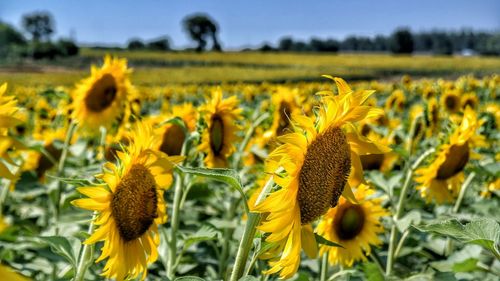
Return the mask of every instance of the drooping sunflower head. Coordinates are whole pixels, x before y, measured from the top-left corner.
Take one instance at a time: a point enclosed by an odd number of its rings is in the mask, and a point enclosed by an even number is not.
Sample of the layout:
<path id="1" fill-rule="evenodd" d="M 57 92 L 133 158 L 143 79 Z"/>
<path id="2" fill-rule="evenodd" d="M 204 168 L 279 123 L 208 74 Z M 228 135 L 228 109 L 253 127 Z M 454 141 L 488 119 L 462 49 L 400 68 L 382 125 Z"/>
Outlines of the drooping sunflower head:
<path id="1" fill-rule="evenodd" d="M 425 118 L 428 130 L 427 131 L 427 136 L 431 136 L 436 133 L 439 127 L 440 121 L 440 117 L 439 106 L 438 102 L 436 98 L 430 98 L 427 103 L 426 112 Z"/>
<path id="2" fill-rule="evenodd" d="M 198 149 L 206 154 L 204 162 L 207 167 L 227 167 L 228 163 L 228 159 L 235 150 L 234 143 L 238 140 L 237 131 L 241 128 L 236 123 L 241 117 L 241 109 L 238 108 L 238 100 L 236 96 L 225 99 L 222 98 L 222 89 L 218 88 L 212 92 L 212 97 L 205 106 L 201 110 L 204 115 L 206 126 L 202 136 L 202 142 L 199 146 Z"/>
<path id="3" fill-rule="evenodd" d="M 182 147 L 187 136 L 187 133 L 195 130 L 197 118 L 197 113 L 191 104 L 180 105 L 174 106 L 171 113 L 162 115 L 155 119 L 159 122 L 155 131 L 160 137 L 162 141 L 160 143 L 158 149 L 168 155 L 181 155 Z M 176 117 L 180 118 L 184 124 L 183 126 L 173 122 L 162 124 L 165 121 Z"/>
<path id="4" fill-rule="evenodd" d="M 167 218 L 165 201 L 163 195 L 165 189 L 169 187 L 172 181 L 172 170 L 174 165 L 183 159 L 177 156 L 169 157 L 164 154 L 153 149 L 159 140 L 155 139 L 152 128 L 140 122 L 131 136 L 132 141 L 121 151 L 117 152 L 118 160 L 116 164 L 109 162 L 104 165 L 103 173 L 97 176 L 105 183 L 101 185 L 77 188 L 79 192 L 89 197 L 75 200 L 71 204 L 84 209 L 96 211 L 98 214 L 94 222 L 97 226 L 96 230 L 84 243 L 93 244 L 104 240 L 101 255 L 95 262 L 108 258 L 102 275 L 108 278 L 114 278 L 121 280 L 138 277 L 141 273 L 143 280 L 147 273 L 147 265 L 157 260 L 159 240 L 158 225 L 165 223 Z"/>
<path id="5" fill-rule="evenodd" d="M 301 99 L 297 88 L 293 89 L 286 87 L 278 87 L 276 93 L 274 93 L 271 99 L 272 103 L 274 106 L 273 123 L 270 130 L 273 137 L 280 136 L 288 132 L 292 132 L 293 130 L 291 122 L 291 116 L 300 112 L 301 104 Z"/>
<path id="6" fill-rule="evenodd" d="M 89 131 L 98 129 L 102 126 L 109 128 L 122 114 L 129 112 L 129 99 L 135 96 L 135 89 L 130 82 L 129 77 L 131 70 L 127 68 L 127 60 L 114 58 L 106 55 L 104 63 L 100 69 L 92 65 L 91 72 L 91 76 L 81 81 L 77 86 L 73 94 L 74 98 L 73 103 L 73 118 L 77 120 L 81 125 Z"/>
<path id="7" fill-rule="evenodd" d="M 462 109 L 466 109 L 464 108 L 469 107 L 472 109 L 476 109 L 479 103 L 477 95 L 473 92 L 471 92 L 463 95 L 462 94 L 461 101 L 461 105 Z"/>
<path id="8" fill-rule="evenodd" d="M 380 218 L 389 214 L 381 205 L 381 199 L 377 198 L 368 198 L 374 194 L 374 191 L 367 186 L 362 184 L 355 190 L 354 194 L 358 202 L 357 204 L 343 198 L 339 199 L 339 204 L 334 208 L 329 209 L 320 222 L 317 227 L 317 233 L 330 241 L 340 244 L 344 248 L 321 245 L 320 250 L 321 255 L 326 253 L 330 264 L 335 265 L 352 266 L 355 261 L 366 260 L 366 256 L 371 253 L 371 246 L 379 246 L 382 242 L 377 236 L 384 231 Z"/>
<path id="9" fill-rule="evenodd" d="M 476 131 L 481 126 L 482 121 L 478 120 L 474 111 L 470 108 L 466 108 L 464 115 L 460 124 L 451 135 L 448 142 L 440 146 L 432 163 L 428 167 L 421 168 L 416 171 L 417 176 L 416 180 L 420 185 L 416 187 L 421 193 L 422 197 L 428 201 L 435 201 L 438 203 L 448 202 L 452 201 L 459 191 L 460 185 L 463 180 L 463 171 L 471 156 L 471 150 L 472 146 L 480 137 L 475 136 Z"/>
<path id="10" fill-rule="evenodd" d="M 269 255 L 271 268 L 267 273 L 280 273 L 280 278 L 289 278 L 296 272 L 300 259 L 300 251 L 302 247 L 309 256 L 316 256 L 317 248 L 311 224 L 330 208 L 336 206 L 341 194 L 355 201 L 351 189 L 363 182 L 363 173 L 359 156 L 374 153 L 384 153 L 388 151 L 387 147 L 372 142 L 358 133 L 355 123 L 367 118 L 374 118 L 384 111 L 363 104 L 374 91 L 353 92 L 343 79 L 328 77 L 334 80 L 339 90 L 338 94 L 322 91 L 322 103 L 315 119 L 297 114 L 291 117 L 295 132 L 281 136 L 277 139 L 283 143 L 270 154 L 266 163 L 266 171 L 272 175 L 277 188 L 262 201 L 251 208 L 256 212 L 268 214 L 258 228 L 269 234 L 266 241 L 278 245 L 273 253 Z"/>
<path id="11" fill-rule="evenodd" d="M 459 92 L 457 89 L 449 89 L 451 90 L 447 90 L 442 94 L 441 99 L 441 107 L 447 110 L 448 112 L 452 113 L 456 113 L 460 110 L 461 106 L 461 102 Z"/>
<path id="12" fill-rule="evenodd" d="M 399 89 L 394 91 L 393 92 L 388 98 L 386 101 L 385 107 L 387 111 L 392 110 L 399 112 L 402 112 L 405 108 L 406 99 L 405 96 L 404 92 Z"/>

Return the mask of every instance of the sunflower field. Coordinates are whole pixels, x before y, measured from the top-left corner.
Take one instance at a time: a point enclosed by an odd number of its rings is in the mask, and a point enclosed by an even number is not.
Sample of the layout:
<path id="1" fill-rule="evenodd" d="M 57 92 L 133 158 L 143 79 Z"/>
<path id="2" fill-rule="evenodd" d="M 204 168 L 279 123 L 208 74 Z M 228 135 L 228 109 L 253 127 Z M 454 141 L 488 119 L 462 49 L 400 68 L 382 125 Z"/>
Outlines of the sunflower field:
<path id="1" fill-rule="evenodd" d="M 92 66 L 83 79 L 66 80 L 58 85 L 42 86 L 32 79 L 23 84 L 18 78 L 0 85 L 0 280 L 242 280 L 246 281 L 287 279 L 298 280 L 500 280 L 500 76 L 493 74 L 477 76 L 468 75 L 445 79 L 415 78 L 405 75 L 397 79 L 346 81 L 340 77 L 325 75 L 313 81 L 206 84 L 136 83 L 127 59 L 106 55 L 100 63 Z"/>

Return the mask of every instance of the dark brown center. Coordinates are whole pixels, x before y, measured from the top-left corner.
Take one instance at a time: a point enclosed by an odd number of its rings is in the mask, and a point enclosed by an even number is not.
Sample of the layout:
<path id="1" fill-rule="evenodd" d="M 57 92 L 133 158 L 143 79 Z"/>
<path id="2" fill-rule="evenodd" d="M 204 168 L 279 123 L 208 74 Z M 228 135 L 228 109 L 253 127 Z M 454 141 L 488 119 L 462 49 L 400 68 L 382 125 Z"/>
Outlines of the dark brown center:
<path id="1" fill-rule="evenodd" d="M 334 220 L 333 228 L 338 237 L 342 240 L 350 240 L 356 237 L 362 230 L 364 225 L 365 219 L 365 215 L 363 210 L 361 206 L 353 204 L 347 202 L 339 206 L 336 214 Z"/>
<path id="2" fill-rule="evenodd" d="M 280 103 L 279 110 L 279 122 L 278 127 L 276 130 L 276 135 L 280 136 L 283 135 L 290 126 L 290 119 L 291 107 L 288 102 L 283 101 Z"/>
<path id="3" fill-rule="evenodd" d="M 458 102 L 456 96 L 452 95 L 448 95 L 447 97 L 446 95 L 445 102 L 446 108 L 451 111 L 455 111 L 458 104 Z"/>
<path id="4" fill-rule="evenodd" d="M 117 187 L 112 199 L 111 205 L 112 211 L 112 215 L 116 222 L 117 227 L 121 237 L 127 242 L 138 238 L 146 232 L 152 224 L 154 219 L 158 217 L 157 210 L 157 201 L 156 182 L 153 176 L 148 169 L 141 164 L 134 164 L 126 175 L 121 180 Z"/>
<path id="5" fill-rule="evenodd" d="M 97 113 L 101 112 L 110 106 L 114 100 L 116 96 L 117 90 L 116 83 L 114 77 L 110 74 L 104 74 L 99 80 L 95 82 L 87 95 L 84 100 L 87 108 L 91 111 Z"/>
<path id="6" fill-rule="evenodd" d="M 58 161 L 62 153 L 62 150 L 55 147 L 53 143 L 47 144 L 49 145 L 44 146 L 45 151 L 50 157 L 50 159 L 47 155 L 43 154 L 42 154 L 39 160 L 36 170 L 37 177 L 40 178 L 45 174 L 45 172 L 52 168 L 56 164 L 52 161 Z"/>
<path id="7" fill-rule="evenodd" d="M 384 154 L 370 154 L 366 155 L 360 155 L 360 158 L 362 165 L 363 170 L 379 170 L 381 167 L 383 163 L 384 159 Z"/>
<path id="8" fill-rule="evenodd" d="M 449 150 L 446 156 L 446 160 L 441 165 L 438 170 L 436 178 L 440 180 L 445 180 L 450 178 L 454 176 L 463 170 L 469 159 L 469 148 L 468 141 L 462 145 L 452 145 Z"/>
<path id="9" fill-rule="evenodd" d="M 181 155 L 182 148 L 186 135 L 182 127 L 175 124 L 169 124 L 163 135 L 163 139 L 159 150 L 169 155 Z"/>
<path id="10" fill-rule="evenodd" d="M 298 200 L 300 208 L 302 225 L 313 221 L 323 214 L 331 207 L 335 207 L 347 181 L 351 169 L 350 148 L 345 135 L 340 128 L 334 127 L 327 129 L 324 133 L 319 135 L 308 147 L 304 162 L 299 175 L 299 183 Z"/>
<path id="11" fill-rule="evenodd" d="M 220 115 L 216 114 L 212 117 L 212 123 L 209 129 L 210 135 L 210 146 L 212 150 L 213 153 L 217 156 L 219 156 L 223 148 L 224 144 L 224 124 L 222 119 Z"/>

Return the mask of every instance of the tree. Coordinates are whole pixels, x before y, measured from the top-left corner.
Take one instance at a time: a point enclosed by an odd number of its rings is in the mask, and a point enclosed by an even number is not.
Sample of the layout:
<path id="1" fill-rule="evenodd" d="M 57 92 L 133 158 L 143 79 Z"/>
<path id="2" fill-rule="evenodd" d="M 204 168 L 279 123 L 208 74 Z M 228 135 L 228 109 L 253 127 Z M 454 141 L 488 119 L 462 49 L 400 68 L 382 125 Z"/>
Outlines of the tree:
<path id="1" fill-rule="evenodd" d="M 147 43 L 147 48 L 153 50 L 163 51 L 167 51 L 170 50 L 170 43 L 167 37 L 160 37 L 162 38 L 155 39 Z"/>
<path id="2" fill-rule="evenodd" d="M 221 47 L 217 38 L 218 27 L 214 20 L 207 15 L 203 14 L 194 14 L 190 15 L 183 19 L 182 24 L 184 29 L 192 40 L 196 41 L 197 45 L 196 49 L 199 53 L 204 50 L 209 39 L 212 41 L 212 50 L 217 51 L 221 51 Z"/>
<path id="3" fill-rule="evenodd" d="M 281 51 L 291 51 L 293 48 L 294 42 L 292 38 L 287 36 L 288 37 L 284 37 L 279 41 L 278 45 L 278 49 Z"/>
<path id="4" fill-rule="evenodd" d="M 138 50 L 143 49 L 145 48 L 145 44 L 141 41 L 143 40 L 136 38 L 132 38 L 134 39 L 130 39 L 127 45 L 127 49 L 132 50 Z"/>
<path id="5" fill-rule="evenodd" d="M 32 35 L 32 40 L 36 42 L 40 41 L 44 39 L 49 40 L 51 35 L 54 31 L 54 27 L 55 23 L 51 14 L 47 12 L 34 12 L 32 13 L 23 15 L 22 20 L 22 25 L 25 30 Z"/>
<path id="6" fill-rule="evenodd" d="M 408 29 L 403 28 L 396 30 L 391 36 L 391 50 L 393 53 L 400 54 L 410 54 L 413 52 L 414 48 L 414 43 L 413 36 L 410 30 Z"/>

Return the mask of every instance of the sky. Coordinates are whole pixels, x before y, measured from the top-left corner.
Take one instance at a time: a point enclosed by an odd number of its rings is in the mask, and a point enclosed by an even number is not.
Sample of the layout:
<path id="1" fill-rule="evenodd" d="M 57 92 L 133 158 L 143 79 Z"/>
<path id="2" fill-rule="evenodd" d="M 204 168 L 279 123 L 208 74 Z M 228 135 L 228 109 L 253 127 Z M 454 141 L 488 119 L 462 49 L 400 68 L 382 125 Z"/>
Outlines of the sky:
<path id="1" fill-rule="evenodd" d="M 206 13 L 216 20 L 220 28 L 219 37 L 224 48 L 234 49 L 260 45 L 264 42 L 276 44 L 281 37 L 286 36 L 306 40 L 312 37 L 342 39 L 349 35 L 358 35 L 373 36 L 377 34 L 389 34 L 398 27 L 405 26 L 414 31 L 420 31 L 436 29 L 457 30 L 464 27 L 489 31 L 500 31 L 500 1 L 496 0 L 398 0 L 355 0 L 351 1 L 323 0 L 309 1 L 287 0 L 256 0 L 250 1 L 234 0 L 86 0 L 0 0 L 0 20 L 20 27 L 21 15 L 35 11 L 48 11 L 53 15 L 56 22 L 56 37 L 70 37 L 84 44 L 124 45 L 131 38 L 152 39 L 167 35 L 174 47 L 194 46 L 182 30 L 181 21 L 187 15 L 198 12 Z"/>

